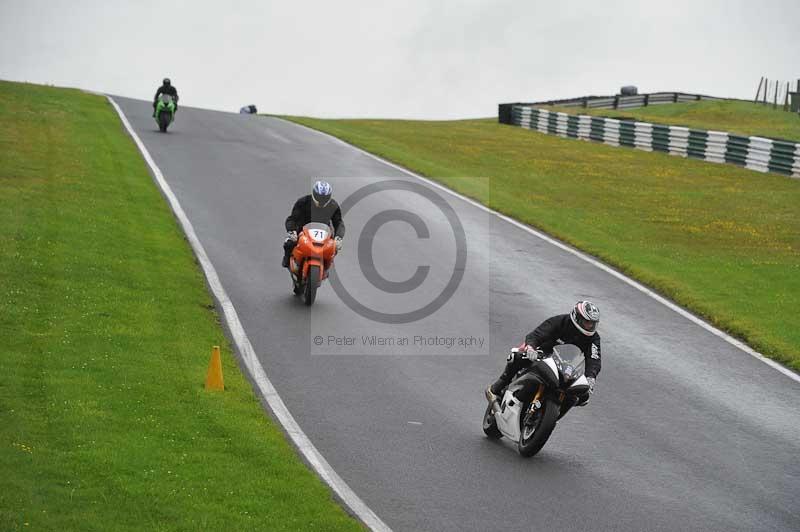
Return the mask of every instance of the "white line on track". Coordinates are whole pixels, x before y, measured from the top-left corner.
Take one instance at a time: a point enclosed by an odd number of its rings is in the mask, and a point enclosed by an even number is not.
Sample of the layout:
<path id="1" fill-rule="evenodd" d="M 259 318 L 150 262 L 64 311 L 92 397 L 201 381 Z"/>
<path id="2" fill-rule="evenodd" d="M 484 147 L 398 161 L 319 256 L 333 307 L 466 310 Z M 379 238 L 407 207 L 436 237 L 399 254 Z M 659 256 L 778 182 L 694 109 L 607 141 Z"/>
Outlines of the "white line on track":
<path id="1" fill-rule="evenodd" d="M 739 340 L 722 331 L 636 281 L 626 276 L 594 258 L 579 251 L 547 235 L 496 211 L 441 184 L 414 173 L 409 170 L 373 154 L 332 135 L 295 122 L 279 119 L 290 124 L 301 127 L 356 150 L 378 161 L 456 197 L 517 227 L 581 259 L 606 272 L 666 306 L 672 310 L 718 337 L 771 367 L 796 382 L 800 384 L 800 375 L 761 354 Z"/>
<path id="2" fill-rule="evenodd" d="M 273 413 L 307 461 L 355 515 L 372 530 L 387 531 L 391 530 L 355 493 L 333 469 L 311 442 L 290 413 L 267 376 L 245 332 L 234 307 L 220 281 L 214 267 L 197 236 L 192 225 L 157 165 L 117 104 L 110 96 L 106 96 L 118 114 L 123 124 L 141 152 L 162 192 L 167 199 L 174 214 L 179 221 L 203 270 L 212 293 L 221 308 L 235 345 L 249 373 Z"/>

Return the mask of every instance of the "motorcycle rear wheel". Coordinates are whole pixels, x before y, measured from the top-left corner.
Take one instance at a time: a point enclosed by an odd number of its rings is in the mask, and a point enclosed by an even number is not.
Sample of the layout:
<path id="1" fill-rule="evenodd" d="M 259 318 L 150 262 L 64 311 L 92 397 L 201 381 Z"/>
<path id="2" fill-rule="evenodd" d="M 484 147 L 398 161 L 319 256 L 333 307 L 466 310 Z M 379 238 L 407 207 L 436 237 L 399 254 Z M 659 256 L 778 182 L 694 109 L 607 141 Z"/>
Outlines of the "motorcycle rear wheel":
<path id="1" fill-rule="evenodd" d="M 502 438 L 502 434 L 497 426 L 496 419 L 492 411 L 492 406 L 493 405 L 489 404 L 484 415 L 482 427 L 485 434 L 489 439 L 498 439 Z"/>
<path id="2" fill-rule="evenodd" d="M 539 414 L 532 427 L 527 426 L 521 421 L 520 436 L 518 443 L 518 451 L 521 456 L 526 457 L 532 456 L 539 452 L 549 438 L 556 425 L 560 412 L 560 407 L 557 402 L 548 399 L 541 408 L 541 413 Z M 524 413 L 528 410 L 530 404 L 525 404 Z"/>

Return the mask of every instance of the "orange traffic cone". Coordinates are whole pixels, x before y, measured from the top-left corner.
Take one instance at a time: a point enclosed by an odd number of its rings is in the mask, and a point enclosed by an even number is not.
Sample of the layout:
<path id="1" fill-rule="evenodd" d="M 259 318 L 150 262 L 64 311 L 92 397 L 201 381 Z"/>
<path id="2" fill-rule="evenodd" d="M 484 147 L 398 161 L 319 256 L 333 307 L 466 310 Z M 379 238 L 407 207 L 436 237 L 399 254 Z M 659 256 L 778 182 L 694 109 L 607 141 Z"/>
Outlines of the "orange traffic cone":
<path id="1" fill-rule="evenodd" d="M 205 390 L 224 390 L 224 382 L 221 363 L 220 350 L 219 346 L 213 346 L 211 358 L 209 364 L 205 385 Z"/>

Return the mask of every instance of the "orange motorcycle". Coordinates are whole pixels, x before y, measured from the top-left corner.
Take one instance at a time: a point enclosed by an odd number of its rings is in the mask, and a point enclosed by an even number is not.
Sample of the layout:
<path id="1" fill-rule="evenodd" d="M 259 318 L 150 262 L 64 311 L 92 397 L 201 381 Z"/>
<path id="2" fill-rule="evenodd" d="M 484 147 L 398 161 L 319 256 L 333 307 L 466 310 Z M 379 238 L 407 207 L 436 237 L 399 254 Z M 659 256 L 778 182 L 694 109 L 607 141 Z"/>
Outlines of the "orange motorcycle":
<path id="1" fill-rule="evenodd" d="M 309 306 L 313 304 L 316 296 L 317 289 L 323 280 L 327 278 L 329 270 L 333 265 L 333 259 L 336 253 L 336 247 L 330 226 L 323 223 L 312 222 L 305 225 L 299 235 L 297 243 L 292 252 L 289 263 L 289 268 L 293 283 L 294 295 L 303 295 L 305 304 Z"/>

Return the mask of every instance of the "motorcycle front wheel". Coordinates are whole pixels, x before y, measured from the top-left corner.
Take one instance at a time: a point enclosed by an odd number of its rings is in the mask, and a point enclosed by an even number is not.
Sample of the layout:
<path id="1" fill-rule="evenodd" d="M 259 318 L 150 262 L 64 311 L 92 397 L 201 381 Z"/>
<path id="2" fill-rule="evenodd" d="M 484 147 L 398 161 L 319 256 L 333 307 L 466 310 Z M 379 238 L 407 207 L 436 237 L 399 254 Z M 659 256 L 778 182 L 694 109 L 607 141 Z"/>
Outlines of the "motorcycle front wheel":
<path id="1" fill-rule="evenodd" d="M 168 126 L 170 122 L 170 115 L 169 111 L 162 110 L 159 114 L 159 130 L 162 132 L 166 132 Z"/>
<path id="2" fill-rule="evenodd" d="M 320 266 L 313 265 L 308 268 L 308 277 L 306 280 L 305 286 L 304 301 L 306 306 L 310 306 L 314 303 L 318 286 L 319 286 L 321 279 L 321 273 Z"/>
<path id="3" fill-rule="evenodd" d="M 518 453 L 524 457 L 529 457 L 534 455 L 539 452 L 546 442 L 554 429 L 560 413 L 560 407 L 557 402 L 551 400 L 547 400 L 536 414 L 531 423 L 526 423 L 527 413 L 523 418 L 520 429 L 520 438 L 518 444 Z M 527 404 L 524 411 L 528 410 L 530 404 Z"/>

